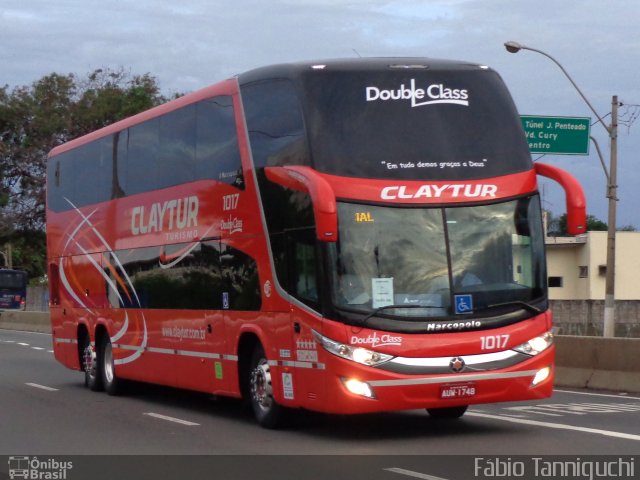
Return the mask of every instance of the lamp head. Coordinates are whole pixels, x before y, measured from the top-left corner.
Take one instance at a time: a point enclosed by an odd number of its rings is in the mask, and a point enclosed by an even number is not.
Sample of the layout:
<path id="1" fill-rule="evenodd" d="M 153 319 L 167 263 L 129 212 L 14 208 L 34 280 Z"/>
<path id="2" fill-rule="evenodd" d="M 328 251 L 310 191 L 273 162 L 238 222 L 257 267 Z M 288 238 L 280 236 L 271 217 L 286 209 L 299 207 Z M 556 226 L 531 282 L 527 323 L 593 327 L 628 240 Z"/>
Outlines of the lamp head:
<path id="1" fill-rule="evenodd" d="M 522 45 L 517 42 L 513 41 L 509 41 L 504 43 L 504 45 L 506 49 L 509 53 L 516 53 L 520 51 L 523 47 Z"/>

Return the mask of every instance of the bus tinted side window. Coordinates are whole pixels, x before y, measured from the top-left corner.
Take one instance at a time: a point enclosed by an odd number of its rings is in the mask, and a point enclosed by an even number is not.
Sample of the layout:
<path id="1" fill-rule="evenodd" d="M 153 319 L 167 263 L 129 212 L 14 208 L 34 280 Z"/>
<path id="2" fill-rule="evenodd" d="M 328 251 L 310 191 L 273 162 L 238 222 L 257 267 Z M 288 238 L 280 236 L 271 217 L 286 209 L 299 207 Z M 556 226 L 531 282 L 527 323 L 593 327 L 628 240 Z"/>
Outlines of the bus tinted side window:
<path id="1" fill-rule="evenodd" d="M 74 197 L 74 182 L 73 177 L 74 166 L 71 154 L 64 154 L 49 160 L 47 167 L 47 175 L 48 179 L 47 186 L 47 207 L 55 211 L 63 211 L 72 208 L 66 199 L 72 200 Z"/>
<path id="2" fill-rule="evenodd" d="M 196 171 L 196 110 L 195 106 L 189 106 L 169 113 L 160 118 L 160 146 L 157 159 L 157 188 L 163 188 L 193 181 L 198 178 Z"/>
<path id="3" fill-rule="evenodd" d="M 195 244 L 178 244 L 116 251 L 115 254 L 105 253 L 103 258 L 104 270 L 107 277 L 106 287 L 109 304 L 115 308 L 183 309 L 210 310 L 228 309 L 233 310 L 260 310 L 261 300 L 257 266 L 255 260 L 243 252 L 227 245 L 221 245 L 219 240 L 215 239 Z M 123 275 L 119 265 L 123 265 L 127 275 Z"/>
<path id="4" fill-rule="evenodd" d="M 241 85 L 242 98 L 252 155 L 257 174 L 262 204 L 265 215 L 278 281 L 285 289 L 307 302 L 315 302 L 307 296 L 312 294 L 313 286 L 304 278 L 298 278 L 297 273 L 292 271 L 290 253 L 288 249 L 288 237 L 284 234 L 285 230 L 311 226 L 314 222 L 310 196 L 305 192 L 293 191 L 270 181 L 266 177 L 263 167 L 287 165 L 309 165 L 309 156 L 301 106 L 293 83 L 285 79 L 274 79 Z M 298 284 L 309 294 L 297 292 Z"/>
<path id="5" fill-rule="evenodd" d="M 150 191 L 158 187 L 157 172 L 157 162 L 159 151 L 159 123 L 158 119 L 153 119 L 129 129 L 127 165 L 127 183 L 128 187 L 127 192 L 128 195 Z"/>
<path id="6" fill-rule="evenodd" d="M 196 151 L 197 179 L 211 179 L 226 183 L 244 190 L 244 184 L 232 99 L 228 96 L 221 96 L 199 102 L 196 106 L 197 125 L 196 132 Z"/>
<path id="7" fill-rule="evenodd" d="M 292 82 L 282 79 L 278 79 L 247 84 L 241 87 L 243 103 L 254 163 L 257 169 L 266 166 L 291 165 L 305 165 L 309 163 L 309 156 L 307 152 L 304 124 L 301 107 L 295 91 Z"/>
<path id="8" fill-rule="evenodd" d="M 318 279 L 317 256 L 315 233 L 315 229 L 304 229 L 295 231 L 288 232 L 288 236 L 290 244 L 289 261 L 291 264 L 291 275 L 292 283 L 289 287 L 294 296 L 303 302 L 315 308 L 318 308 L 319 293 L 318 290 Z"/>
<path id="9" fill-rule="evenodd" d="M 47 190 L 49 207 L 56 211 L 72 209 L 70 202 L 77 207 L 98 203 L 109 197 L 110 192 L 112 175 L 111 166 L 111 157 L 110 136 L 80 147 L 67 153 L 51 159 L 47 165 L 49 181 Z"/>
<path id="10" fill-rule="evenodd" d="M 115 252 L 117 262 L 111 253 L 104 253 L 105 272 L 111 280 L 107 286 L 109 302 L 114 308 L 186 309 L 221 309 L 221 299 L 224 286 L 219 267 L 219 241 L 213 240 L 195 246 L 187 244 L 170 245 L 165 247 L 148 247 Z M 119 262 L 123 265 L 131 285 L 118 267 Z M 113 290 L 116 285 L 118 290 Z"/>
<path id="11" fill-rule="evenodd" d="M 100 139 L 100 140 L 86 145 L 77 150 L 72 160 L 74 172 L 74 191 L 73 200 L 76 205 L 87 205 L 99 203 L 108 195 L 111 181 L 111 154 L 109 146 L 109 139 Z"/>
<path id="12" fill-rule="evenodd" d="M 245 253 L 228 245 L 222 245 L 221 250 L 221 267 L 228 294 L 227 300 L 228 304 L 222 304 L 224 309 L 252 311 L 260 310 L 261 304 L 261 299 L 259 279 L 257 265 L 254 259 Z"/>
<path id="13" fill-rule="evenodd" d="M 78 207 L 204 179 L 219 181 L 244 190 L 244 182 L 232 100 L 231 96 L 219 96 L 187 106 L 50 158 L 47 165 L 49 182 L 47 192 L 49 210 L 64 211 L 72 208 L 68 200 Z"/>

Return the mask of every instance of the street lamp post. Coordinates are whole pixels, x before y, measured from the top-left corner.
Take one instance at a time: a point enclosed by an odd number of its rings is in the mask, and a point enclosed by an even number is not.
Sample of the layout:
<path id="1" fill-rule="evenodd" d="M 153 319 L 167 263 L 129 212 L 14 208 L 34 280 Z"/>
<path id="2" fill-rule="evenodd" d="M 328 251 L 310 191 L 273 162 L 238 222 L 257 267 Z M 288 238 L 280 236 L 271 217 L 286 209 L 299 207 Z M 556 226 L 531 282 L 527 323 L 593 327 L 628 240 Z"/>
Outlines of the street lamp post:
<path id="1" fill-rule="evenodd" d="M 617 143 L 618 113 L 618 96 L 612 96 L 611 125 L 607 126 L 604 121 L 565 69 L 555 58 L 543 51 L 523 45 L 513 41 L 503 44 L 509 53 L 516 53 L 522 50 L 528 50 L 539 53 L 553 61 L 562 71 L 594 114 L 600 123 L 605 129 L 610 139 L 610 159 L 609 172 L 605 171 L 608 181 L 607 189 L 608 207 L 608 230 L 606 260 L 604 322 L 603 337 L 615 337 L 615 256 L 616 222 L 617 182 Z"/>

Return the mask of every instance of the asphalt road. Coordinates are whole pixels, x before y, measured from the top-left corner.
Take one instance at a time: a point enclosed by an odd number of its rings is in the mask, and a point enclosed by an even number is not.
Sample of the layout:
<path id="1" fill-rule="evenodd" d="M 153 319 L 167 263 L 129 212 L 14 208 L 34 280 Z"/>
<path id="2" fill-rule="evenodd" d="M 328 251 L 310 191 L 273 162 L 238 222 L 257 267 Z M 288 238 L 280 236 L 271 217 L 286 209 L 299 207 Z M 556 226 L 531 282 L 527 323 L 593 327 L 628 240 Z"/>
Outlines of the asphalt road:
<path id="1" fill-rule="evenodd" d="M 289 429 L 273 431 L 260 428 L 238 401 L 213 398 L 209 395 L 132 383 L 123 396 L 114 397 L 90 391 L 83 386 L 83 375 L 60 366 L 53 358 L 50 335 L 0 330 L 0 479 L 7 478 L 7 468 L 17 464 L 19 455 L 44 459 L 73 457 L 77 467 L 66 478 L 72 480 L 90 465 L 94 480 L 117 464 L 132 475 L 118 478 L 174 478 L 169 472 L 177 472 L 175 478 L 203 478 L 188 473 L 223 469 L 226 475 L 208 478 L 244 478 L 259 471 L 262 478 L 347 478 L 424 479 L 483 478 L 493 476 L 501 458 L 515 478 L 530 478 L 518 474 L 521 466 L 534 476 L 533 457 L 561 455 L 575 463 L 597 455 L 640 456 L 640 396 L 601 392 L 556 390 L 552 398 L 544 401 L 473 406 L 462 419 L 452 421 L 434 420 L 423 411 L 354 416 L 330 416 L 307 413 L 298 414 Z M 135 462 L 132 457 L 76 457 L 80 455 L 154 455 Z M 640 473 L 640 457 L 633 466 Z M 167 457 L 199 454 L 204 457 Z"/>

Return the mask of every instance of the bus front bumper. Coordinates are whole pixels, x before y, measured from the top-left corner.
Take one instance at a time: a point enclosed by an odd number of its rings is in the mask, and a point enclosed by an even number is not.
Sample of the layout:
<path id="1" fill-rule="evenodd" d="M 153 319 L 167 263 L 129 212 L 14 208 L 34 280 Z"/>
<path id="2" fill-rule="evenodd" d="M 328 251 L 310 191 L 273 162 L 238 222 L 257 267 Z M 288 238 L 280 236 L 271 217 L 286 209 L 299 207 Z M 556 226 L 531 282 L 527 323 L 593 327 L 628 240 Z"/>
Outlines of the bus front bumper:
<path id="1" fill-rule="evenodd" d="M 477 372 L 464 370 L 459 373 L 445 373 L 429 375 L 414 375 L 400 374 L 355 364 L 336 357 L 328 358 L 327 371 L 335 373 L 328 375 L 326 390 L 328 402 L 320 409 L 328 413 L 361 413 L 428 408 L 443 408 L 475 404 L 530 400 L 550 397 L 553 389 L 555 348 L 553 346 L 539 354 L 507 368 Z"/>

